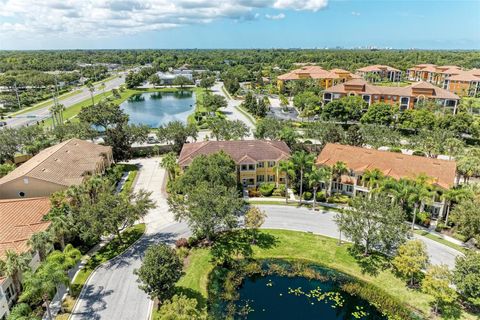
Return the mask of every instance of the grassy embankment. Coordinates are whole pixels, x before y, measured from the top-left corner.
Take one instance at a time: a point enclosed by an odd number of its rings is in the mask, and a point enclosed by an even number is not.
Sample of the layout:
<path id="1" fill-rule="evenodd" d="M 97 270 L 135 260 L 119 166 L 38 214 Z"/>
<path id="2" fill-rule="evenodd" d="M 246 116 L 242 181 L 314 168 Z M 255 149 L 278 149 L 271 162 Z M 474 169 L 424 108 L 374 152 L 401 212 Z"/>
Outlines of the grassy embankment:
<path id="1" fill-rule="evenodd" d="M 273 258 L 291 260 L 298 259 L 307 261 L 336 270 L 382 289 L 394 298 L 412 309 L 419 311 L 427 317 L 430 315 L 432 297 L 417 290 L 407 288 L 404 281 L 398 278 L 388 269 L 380 269 L 376 275 L 371 275 L 362 268 L 361 263 L 352 256 L 349 250 L 351 244 L 338 245 L 337 239 L 307 233 L 283 230 L 261 230 L 276 238 L 276 245 L 268 249 L 254 248 L 253 259 L 269 259 Z M 207 301 L 208 276 L 214 267 L 208 248 L 192 249 L 185 269 L 185 274 L 177 284 L 181 292 L 193 292 L 199 296 L 203 302 Z M 463 313 L 460 319 L 477 319 L 472 315 Z"/>

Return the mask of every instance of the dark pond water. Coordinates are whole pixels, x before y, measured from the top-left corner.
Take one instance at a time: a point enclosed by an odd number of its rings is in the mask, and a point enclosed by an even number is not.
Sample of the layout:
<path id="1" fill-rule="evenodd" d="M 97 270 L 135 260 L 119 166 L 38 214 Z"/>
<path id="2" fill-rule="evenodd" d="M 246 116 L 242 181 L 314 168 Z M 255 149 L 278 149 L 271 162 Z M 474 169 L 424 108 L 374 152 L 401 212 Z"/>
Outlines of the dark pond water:
<path id="1" fill-rule="evenodd" d="M 278 320 L 285 319 L 303 319 L 307 320 L 314 319 L 328 320 L 341 319 L 383 320 L 388 318 L 381 315 L 376 308 L 360 298 L 341 291 L 333 281 L 325 281 L 311 280 L 301 277 L 284 277 L 276 275 L 269 276 L 259 276 L 247 278 L 239 290 L 240 299 L 235 303 L 240 314 L 235 318 L 252 320 L 261 319 L 274 319 Z"/>
<path id="2" fill-rule="evenodd" d="M 187 117 L 194 111 L 195 103 L 195 94 L 190 91 L 181 91 L 179 92 L 151 92 L 138 94 L 131 97 L 128 100 L 121 104 L 121 107 L 129 116 L 130 123 L 147 125 L 151 127 L 157 127 L 172 121 L 178 120 L 183 122 L 187 122 Z"/>

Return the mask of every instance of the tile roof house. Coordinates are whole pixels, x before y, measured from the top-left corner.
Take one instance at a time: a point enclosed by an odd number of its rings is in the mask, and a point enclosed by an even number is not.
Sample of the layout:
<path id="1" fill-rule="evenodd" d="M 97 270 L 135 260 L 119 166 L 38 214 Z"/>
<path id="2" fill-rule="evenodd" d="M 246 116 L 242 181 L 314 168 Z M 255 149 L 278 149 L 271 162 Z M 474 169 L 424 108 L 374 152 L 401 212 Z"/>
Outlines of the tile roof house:
<path id="1" fill-rule="evenodd" d="M 398 69 L 389 66 L 383 65 L 372 65 L 357 69 L 357 74 L 358 74 L 365 79 L 369 79 L 371 81 L 375 81 L 386 80 L 394 82 L 400 81 L 401 79 L 402 72 Z M 372 74 L 377 75 L 378 79 L 371 77 Z"/>
<path id="2" fill-rule="evenodd" d="M 414 108 L 416 103 L 423 99 L 428 99 L 433 100 L 445 107 L 453 109 L 454 114 L 460 97 L 453 93 L 444 89 L 437 87 L 430 83 L 422 81 L 403 87 L 379 86 L 369 83 L 365 80 L 361 79 L 355 79 L 346 82 L 338 84 L 325 90 L 323 98 L 325 103 L 338 99 L 348 95 L 357 95 L 362 97 L 370 105 L 374 103 L 383 102 L 399 106 L 401 110 Z"/>
<path id="3" fill-rule="evenodd" d="M 449 91 L 462 96 L 468 95 L 469 96 L 474 96 L 480 92 L 480 69 L 465 70 L 457 66 L 439 66 L 431 64 L 421 64 L 407 69 L 407 78 L 412 81 L 426 81 L 436 85 L 440 86 Z"/>
<path id="4" fill-rule="evenodd" d="M 48 197 L 42 198 L 20 199 L 0 200 L 0 260 L 4 260 L 7 251 L 12 251 L 20 254 L 29 252 L 28 240 L 36 233 L 47 230 L 50 224 L 49 221 L 44 220 L 44 216 L 50 211 L 50 201 Z M 0 275 L 0 319 L 5 316 L 14 302 L 18 294 L 11 278 Z M 38 253 L 34 253 L 29 264 L 34 271 L 40 263 L 39 257 Z"/>
<path id="5" fill-rule="evenodd" d="M 283 74 L 277 77 L 277 85 L 280 91 L 285 90 L 285 84 L 290 81 L 303 80 L 309 80 L 307 79 L 317 80 L 322 87 L 327 88 L 337 83 L 346 81 L 357 77 L 347 70 L 339 69 L 333 69 L 329 71 L 322 68 L 318 66 L 304 66 L 302 67 L 291 71 L 285 74 Z"/>
<path id="6" fill-rule="evenodd" d="M 113 160 L 111 147 L 99 145 L 79 139 L 71 139 L 43 150 L 39 153 L 7 175 L 0 179 L 0 199 L 13 198 L 27 198 L 48 196 L 57 191 L 66 189 L 71 186 L 81 184 L 87 176 L 104 172 L 111 164 Z"/>
<path id="7" fill-rule="evenodd" d="M 284 175 L 278 173 L 276 169 L 277 162 L 290 158 L 290 150 L 286 143 L 282 141 L 252 140 L 240 140 L 238 141 L 208 141 L 184 144 L 178 160 L 179 166 L 184 170 L 188 167 L 196 156 L 203 155 L 208 155 L 222 151 L 231 156 L 237 166 L 237 179 L 249 188 L 263 182 L 268 182 L 283 183 Z"/>

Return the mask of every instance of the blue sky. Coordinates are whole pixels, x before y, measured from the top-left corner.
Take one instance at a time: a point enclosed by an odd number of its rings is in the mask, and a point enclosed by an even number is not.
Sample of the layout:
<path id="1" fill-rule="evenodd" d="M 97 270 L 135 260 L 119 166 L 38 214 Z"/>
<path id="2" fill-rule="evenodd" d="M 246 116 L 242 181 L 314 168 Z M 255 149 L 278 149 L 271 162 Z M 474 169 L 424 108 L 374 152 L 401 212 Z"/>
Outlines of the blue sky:
<path id="1" fill-rule="evenodd" d="M 41 5 L 38 0 L 0 0 L 0 49 L 150 48 L 318 48 L 339 46 L 347 48 L 368 46 L 402 48 L 447 49 L 480 49 L 480 0 L 266 0 L 226 0 L 218 1 L 196 0 L 44 0 Z"/>

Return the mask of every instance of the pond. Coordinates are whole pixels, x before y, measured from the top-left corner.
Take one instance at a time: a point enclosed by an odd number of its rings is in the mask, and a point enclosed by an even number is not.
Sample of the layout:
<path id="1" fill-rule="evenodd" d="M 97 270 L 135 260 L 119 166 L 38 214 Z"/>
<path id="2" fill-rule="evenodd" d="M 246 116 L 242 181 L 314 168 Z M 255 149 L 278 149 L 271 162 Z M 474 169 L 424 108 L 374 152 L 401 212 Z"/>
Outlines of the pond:
<path id="1" fill-rule="evenodd" d="M 178 120 L 185 123 L 189 115 L 194 112 L 196 99 L 195 94 L 191 91 L 179 91 L 175 92 L 149 92 L 137 94 L 132 96 L 127 100 L 121 104 L 121 109 L 128 114 L 130 123 L 147 125 L 151 127 L 158 127 L 173 121 Z"/>
<path id="2" fill-rule="evenodd" d="M 244 279 L 242 286 L 238 289 L 239 299 L 235 302 L 237 313 L 234 319 L 246 319 L 250 320 L 265 319 L 320 319 L 324 320 L 349 319 L 382 320 L 387 319 L 371 304 L 357 296 L 353 296 L 341 290 L 333 280 L 321 280 L 310 279 L 298 276 L 291 277 L 276 275 L 255 275 Z"/>

